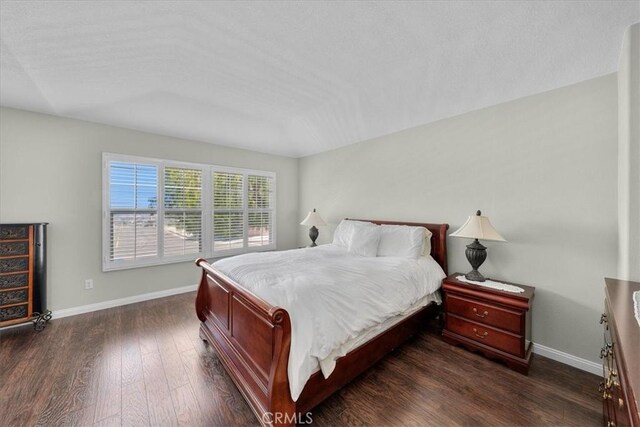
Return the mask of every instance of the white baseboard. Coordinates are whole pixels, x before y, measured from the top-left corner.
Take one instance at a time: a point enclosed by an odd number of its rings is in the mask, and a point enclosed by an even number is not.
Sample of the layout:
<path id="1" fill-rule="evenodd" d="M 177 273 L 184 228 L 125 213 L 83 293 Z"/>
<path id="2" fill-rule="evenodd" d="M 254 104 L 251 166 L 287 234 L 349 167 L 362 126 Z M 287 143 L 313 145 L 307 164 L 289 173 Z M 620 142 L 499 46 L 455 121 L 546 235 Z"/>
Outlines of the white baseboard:
<path id="1" fill-rule="evenodd" d="M 596 375 L 602 375 L 602 365 L 555 349 L 539 344 L 533 342 L 533 353 L 537 354 L 562 363 Z"/>
<path id="2" fill-rule="evenodd" d="M 190 292 L 197 290 L 198 285 L 191 285 L 183 287 L 154 292 L 118 299 L 106 301 L 98 303 L 58 310 L 53 311 L 52 316 L 54 318 L 60 318 L 82 314 L 101 310 L 155 299 Z"/>

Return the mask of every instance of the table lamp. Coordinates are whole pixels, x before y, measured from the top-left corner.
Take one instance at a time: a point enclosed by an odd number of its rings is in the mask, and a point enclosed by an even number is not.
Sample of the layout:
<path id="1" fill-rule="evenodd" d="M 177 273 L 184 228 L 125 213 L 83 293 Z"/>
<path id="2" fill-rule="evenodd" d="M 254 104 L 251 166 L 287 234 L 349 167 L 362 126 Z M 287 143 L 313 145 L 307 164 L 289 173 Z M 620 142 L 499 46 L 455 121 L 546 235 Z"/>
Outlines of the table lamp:
<path id="1" fill-rule="evenodd" d="M 300 223 L 302 225 L 311 226 L 309 233 L 309 236 L 312 242 L 308 247 L 313 247 L 317 246 L 315 242 L 319 234 L 318 227 L 327 225 L 320 215 L 317 213 L 314 207 L 313 211 L 309 212 L 305 219 Z"/>
<path id="2" fill-rule="evenodd" d="M 474 216 L 469 216 L 466 222 L 457 230 L 449 236 L 475 239 L 472 243 L 466 246 L 465 254 L 472 267 L 472 271 L 466 274 L 465 278 L 472 281 L 484 282 L 485 278 L 479 273 L 478 269 L 487 258 L 486 247 L 479 242 L 479 239 L 493 241 L 498 241 L 507 242 L 495 229 L 490 222 L 488 217 L 482 215 L 479 209 Z"/>

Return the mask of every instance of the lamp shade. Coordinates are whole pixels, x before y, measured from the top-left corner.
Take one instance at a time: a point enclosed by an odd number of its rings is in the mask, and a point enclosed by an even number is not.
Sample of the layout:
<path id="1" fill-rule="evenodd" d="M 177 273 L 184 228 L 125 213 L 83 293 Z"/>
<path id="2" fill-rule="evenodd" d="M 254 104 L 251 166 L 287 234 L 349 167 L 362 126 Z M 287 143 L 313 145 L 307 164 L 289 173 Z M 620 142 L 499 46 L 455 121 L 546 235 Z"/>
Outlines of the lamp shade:
<path id="1" fill-rule="evenodd" d="M 307 216 L 305 218 L 300 224 L 302 225 L 319 227 L 320 226 L 326 226 L 327 224 L 322 218 L 316 211 L 316 209 L 313 209 L 313 211 L 309 212 Z"/>
<path id="2" fill-rule="evenodd" d="M 449 236 L 475 239 L 507 242 L 495 229 L 490 222 L 488 217 L 481 215 L 481 211 L 477 211 L 476 215 L 469 216 L 466 222 L 456 231 L 450 234 Z"/>

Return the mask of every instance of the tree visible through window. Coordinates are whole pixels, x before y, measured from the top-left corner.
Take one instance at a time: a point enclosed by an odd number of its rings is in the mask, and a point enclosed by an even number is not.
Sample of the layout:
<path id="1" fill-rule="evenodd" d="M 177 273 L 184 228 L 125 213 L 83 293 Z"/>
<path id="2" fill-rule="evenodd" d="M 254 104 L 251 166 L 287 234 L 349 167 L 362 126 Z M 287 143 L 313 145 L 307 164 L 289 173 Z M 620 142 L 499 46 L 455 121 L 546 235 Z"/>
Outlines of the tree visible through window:
<path id="1" fill-rule="evenodd" d="M 271 195 L 272 187 L 272 178 L 265 176 L 248 175 L 248 180 L 248 243 L 249 247 L 268 245 L 272 238 L 271 216 L 272 214 L 271 207 L 272 199 Z"/>
<path id="2" fill-rule="evenodd" d="M 170 256 L 202 253 L 202 171 L 195 169 L 165 167 L 164 174 L 164 255 Z"/>
<path id="3" fill-rule="evenodd" d="M 244 248 L 244 175 L 239 173 L 219 172 L 213 172 L 213 205 L 214 213 L 213 217 L 214 235 L 214 251 Z"/>

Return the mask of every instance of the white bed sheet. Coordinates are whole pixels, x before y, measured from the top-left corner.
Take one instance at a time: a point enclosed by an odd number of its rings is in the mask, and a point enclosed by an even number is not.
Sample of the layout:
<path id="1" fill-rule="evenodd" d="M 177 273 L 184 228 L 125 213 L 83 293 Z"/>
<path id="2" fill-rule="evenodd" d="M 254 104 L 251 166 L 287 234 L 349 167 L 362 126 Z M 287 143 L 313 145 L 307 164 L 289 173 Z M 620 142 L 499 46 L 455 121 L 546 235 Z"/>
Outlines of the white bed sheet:
<path id="1" fill-rule="evenodd" d="M 432 302 L 441 304 L 442 300 L 439 291 L 435 292 L 427 295 L 420 300 L 402 314 L 388 319 L 383 322 L 368 329 L 345 343 L 337 349 L 336 349 L 326 358 L 322 360 L 317 360 L 317 364 L 313 370 L 313 374 L 321 369 L 326 379 L 333 371 L 339 358 L 342 357 L 361 346 L 385 331 L 386 331 L 415 313 L 420 309 Z"/>
<path id="2" fill-rule="evenodd" d="M 335 365 L 335 360 L 345 353 L 351 343 L 366 332 L 388 320 L 405 314 L 425 297 L 437 291 L 445 274 L 435 260 L 430 257 L 422 257 L 418 260 L 392 257 L 364 257 L 347 253 L 345 248 L 330 244 L 295 250 L 245 254 L 220 260 L 213 264 L 217 269 L 269 303 L 286 309 L 291 317 L 292 336 L 288 370 L 292 399 L 297 400 L 307 381 L 319 364 L 325 377 L 329 376 Z"/>

